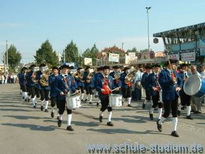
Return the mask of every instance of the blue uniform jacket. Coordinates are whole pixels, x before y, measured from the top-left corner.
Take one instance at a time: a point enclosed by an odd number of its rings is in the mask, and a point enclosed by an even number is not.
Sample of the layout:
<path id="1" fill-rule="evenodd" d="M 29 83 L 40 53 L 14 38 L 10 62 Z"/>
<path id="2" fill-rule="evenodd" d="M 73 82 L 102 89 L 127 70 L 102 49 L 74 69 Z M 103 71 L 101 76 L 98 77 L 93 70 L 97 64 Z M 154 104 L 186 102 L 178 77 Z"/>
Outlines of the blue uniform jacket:
<path id="1" fill-rule="evenodd" d="M 148 86 L 148 82 L 147 79 L 149 74 L 146 72 L 145 73 L 144 72 L 142 76 L 141 83 L 142 87 L 147 90 Z"/>
<path id="2" fill-rule="evenodd" d="M 23 74 L 25 73 L 19 73 L 18 75 L 19 81 L 19 85 L 22 86 L 26 85 L 26 81 L 25 77 L 27 77 Z"/>
<path id="3" fill-rule="evenodd" d="M 77 86 L 75 80 L 69 75 L 68 74 L 66 78 L 69 80 L 65 83 L 64 81 L 64 77 L 61 75 L 59 75 L 57 79 L 57 86 L 56 90 L 58 91 L 57 96 L 57 100 L 65 100 L 66 98 L 66 96 L 64 95 L 60 95 L 61 92 L 66 93 L 66 92 L 70 92 L 71 94 L 75 92 L 77 88 Z M 67 82 L 68 88 L 66 85 Z"/>
<path id="4" fill-rule="evenodd" d="M 174 72 L 175 75 L 177 79 L 177 83 L 173 83 L 172 79 L 171 78 L 170 72 L 166 69 L 164 69 L 164 71 L 163 69 L 159 75 L 159 83 L 162 89 L 162 95 L 163 101 L 166 100 L 171 101 L 175 100 L 178 95 L 179 97 L 179 92 L 176 92 L 176 87 L 178 87 L 182 88 L 182 84 L 183 84 L 182 80 L 178 73 Z"/>
<path id="5" fill-rule="evenodd" d="M 38 80 L 38 83 L 36 85 L 39 90 L 41 90 L 42 87 L 41 86 L 39 80 L 41 79 L 42 75 L 42 71 L 40 70 L 36 72 L 36 80 Z"/>
<path id="6" fill-rule="evenodd" d="M 156 87 L 157 85 L 155 73 L 152 73 L 148 75 L 147 80 L 147 88 L 150 95 L 153 96 L 157 95 L 157 92 L 153 90 L 153 87 Z"/>
<path id="7" fill-rule="evenodd" d="M 128 75 L 126 74 L 128 73 L 124 72 L 120 75 L 120 79 L 122 84 L 122 88 L 128 88 L 128 86 L 125 82 L 125 77 Z"/>
<path id="8" fill-rule="evenodd" d="M 32 69 L 31 71 L 27 72 L 26 77 L 27 82 L 27 86 L 32 87 L 30 86 L 35 86 L 35 84 L 32 80 L 31 77 L 33 73 Z"/>
<path id="9" fill-rule="evenodd" d="M 49 76 L 49 85 L 51 89 L 50 92 L 50 96 L 53 97 L 57 97 L 58 92 L 57 87 L 58 83 L 57 85 L 58 81 L 57 83 L 59 75 L 56 76 L 52 74 L 52 75 Z"/>

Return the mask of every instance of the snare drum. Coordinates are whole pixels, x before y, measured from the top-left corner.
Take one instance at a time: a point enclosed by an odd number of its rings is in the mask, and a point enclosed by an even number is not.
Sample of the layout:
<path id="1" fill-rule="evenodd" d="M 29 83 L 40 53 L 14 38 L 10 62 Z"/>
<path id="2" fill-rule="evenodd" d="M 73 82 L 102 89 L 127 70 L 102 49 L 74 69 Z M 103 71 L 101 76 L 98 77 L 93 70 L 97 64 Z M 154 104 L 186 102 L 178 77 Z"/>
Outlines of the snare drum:
<path id="1" fill-rule="evenodd" d="M 122 95 L 116 94 L 111 94 L 109 98 L 109 106 L 112 107 L 118 107 L 122 106 Z"/>
<path id="2" fill-rule="evenodd" d="M 73 95 L 73 96 L 68 94 L 66 97 L 67 107 L 69 109 L 75 109 L 80 107 L 81 106 L 81 102 L 80 95 Z"/>

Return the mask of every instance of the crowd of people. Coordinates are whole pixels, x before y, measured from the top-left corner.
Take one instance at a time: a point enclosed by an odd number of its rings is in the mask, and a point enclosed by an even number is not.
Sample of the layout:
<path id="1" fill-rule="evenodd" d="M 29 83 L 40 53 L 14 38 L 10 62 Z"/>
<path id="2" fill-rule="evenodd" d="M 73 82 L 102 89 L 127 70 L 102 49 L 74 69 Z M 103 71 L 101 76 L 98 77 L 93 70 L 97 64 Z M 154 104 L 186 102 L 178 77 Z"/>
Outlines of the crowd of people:
<path id="1" fill-rule="evenodd" d="M 18 80 L 17 75 L 14 73 L 2 73 L 0 70 L 0 84 L 4 84 L 11 83 L 12 84 L 17 82 Z"/>
<path id="2" fill-rule="evenodd" d="M 82 103 L 93 103 L 93 98 L 96 97 L 99 101 L 95 102 L 97 106 L 101 105 L 99 116 L 99 121 L 103 123 L 103 116 L 105 111 L 108 110 L 108 115 L 107 126 L 113 126 L 112 117 L 112 107 L 109 103 L 109 97 L 113 94 L 122 95 L 122 99 L 123 105 L 127 105 L 128 107 L 132 107 L 133 100 L 136 101 L 142 100 L 143 94 L 145 97 L 142 104 L 144 110 L 149 102 L 151 106 L 148 113 L 150 120 L 154 120 L 154 110 L 158 108 L 157 123 L 157 128 L 161 133 L 163 122 L 172 114 L 173 127 L 171 135 L 175 137 L 179 136 L 177 132 L 178 116 L 180 116 L 182 110 L 186 109 L 186 119 L 191 120 L 193 119 L 191 113 L 201 114 L 201 105 L 204 101 L 203 97 L 199 98 L 187 95 L 184 91 L 184 87 L 183 85 L 189 76 L 196 75 L 203 79 L 205 76 L 205 66 L 201 66 L 201 70 L 199 74 L 195 65 L 186 65 L 188 64 L 177 65 L 177 62 L 172 60 L 166 62 L 163 67 L 157 64 L 153 65 L 146 65 L 142 67 L 136 66 L 122 67 L 118 66 L 114 66 L 111 68 L 108 66 L 102 66 L 94 69 L 88 66 L 84 68 L 78 68 L 76 72 L 72 73 L 71 72 L 72 67 L 65 65 L 59 67 L 54 66 L 50 71 L 45 64 L 41 64 L 38 71 L 36 65 L 31 65 L 29 68 L 23 67 L 18 75 L 22 96 L 24 100 L 30 102 L 34 108 L 37 108 L 38 100 L 41 100 L 40 107 L 42 111 L 48 112 L 49 101 L 51 106 L 51 118 L 55 117 L 55 111 L 57 108 L 57 124 L 60 128 L 62 124 L 62 115 L 66 109 L 67 115 L 67 130 L 72 131 L 74 130 L 71 124 L 72 120 L 72 113 L 73 109 L 67 106 L 68 101 L 67 99 L 68 95 L 71 96 L 79 95 Z"/>

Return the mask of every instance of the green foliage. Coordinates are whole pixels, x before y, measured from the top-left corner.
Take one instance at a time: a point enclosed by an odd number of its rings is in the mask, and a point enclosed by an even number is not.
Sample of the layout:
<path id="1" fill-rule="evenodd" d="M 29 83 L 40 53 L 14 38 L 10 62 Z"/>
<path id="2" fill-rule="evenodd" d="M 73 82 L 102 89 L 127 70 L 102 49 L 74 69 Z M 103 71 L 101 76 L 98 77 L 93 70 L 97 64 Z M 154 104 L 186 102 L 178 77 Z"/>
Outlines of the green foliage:
<path id="1" fill-rule="evenodd" d="M 42 43 L 41 47 L 36 51 L 36 55 L 34 57 L 37 64 L 46 63 L 46 64 L 51 66 L 58 65 L 59 65 L 58 57 L 55 51 L 53 51 L 52 46 L 48 40 L 47 40 L 43 43 Z"/>
<path id="2" fill-rule="evenodd" d="M 13 69 L 18 65 L 19 65 L 22 58 L 21 53 L 20 55 L 20 51 L 19 53 L 14 45 L 11 45 L 8 50 L 8 63 L 10 68 Z M 4 56 L 7 57 L 6 54 L 6 52 Z"/>
<path id="3" fill-rule="evenodd" d="M 96 59 L 97 55 L 99 52 L 99 51 L 96 46 L 95 43 L 91 49 L 89 49 L 89 48 L 85 50 L 83 54 L 82 55 L 83 58 L 92 58 L 92 63 L 94 67 L 96 64 Z"/>
<path id="4" fill-rule="evenodd" d="M 135 47 L 132 49 L 128 49 L 127 52 L 133 52 L 138 53 L 137 49 Z"/>
<path id="5" fill-rule="evenodd" d="M 66 46 L 66 47 L 64 51 L 65 53 L 65 62 L 76 62 L 79 66 L 80 62 L 80 57 L 77 45 L 72 41 Z"/>

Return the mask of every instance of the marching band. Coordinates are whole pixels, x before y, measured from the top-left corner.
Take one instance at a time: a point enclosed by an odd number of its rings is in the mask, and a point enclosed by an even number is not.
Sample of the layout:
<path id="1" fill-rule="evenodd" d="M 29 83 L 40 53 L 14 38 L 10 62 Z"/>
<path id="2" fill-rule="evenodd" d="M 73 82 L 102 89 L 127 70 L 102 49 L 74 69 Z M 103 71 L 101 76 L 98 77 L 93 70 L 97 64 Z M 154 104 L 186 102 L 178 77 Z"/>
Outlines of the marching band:
<path id="1" fill-rule="evenodd" d="M 114 67 L 106 66 L 101 66 L 95 69 L 97 70 L 92 72 L 92 68 L 88 66 L 84 68 L 78 68 L 76 72 L 72 74 L 70 71 L 72 67 L 65 65 L 58 67 L 54 65 L 50 71 L 44 63 L 38 66 L 32 64 L 29 68 L 23 67 L 18 75 L 20 88 L 22 91 L 22 98 L 26 101 L 31 102 L 33 107 L 37 109 L 38 98 L 40 98 L 41 104 L 40 109 L 43 111 L 48 112 L 49 100 L 51 107 L 51 118 L 55 118 L 55 105 L 57 109 L 56 116 L 58 120 L 57 123 L 58 127 L 62 127 L 63 114 L 66 108 L 67 114 L 67 130 L 74 131 L 73 127 L 71 126 L 72 118 L 72 111 L 80 106 L 79 102 L 84 103 L 88 102 L 92 103 L 94 94 L 98 96 L 97 105 L 101 104 L 99 118 L 99 122 L 103 122 L 104 113 L 107 109 L 108 115 L 107 126 L 113 126 L 112 118 L 113 110 L 113 106 L 122 106 L 125 101 L 127 101 L 127 106 L 132 107 L 131 103 L 136 91 L 139 93 L 139 101 L 141 98 L 141 93 L 146 95 L 141 108 L 145 109 L 148 102 L 150 102 L 151 107 L 149 110 L 149 118 L 154 121 L 154 110 L 158 108 L 157 124 L 157 128 L 161 133 L 163 123 L 169 116 L 171 112 L 172 114 L 173 127 L 171 135 L 175 137 L 179 137 L 177 131 L 178 117 L 183 108 L 187 109 L 186 119 L 192 120 L 191 113 L 191 97 L 184 92 L 183 86 L 188 77 L 193 74 L 188 68 L 188 64 L 182 64 L 178 69 L 176 65 L 176 61 L 167 61 L 163 67 L 157 64 L 153 65 L 147 65 L 140 69 L 138 66 L 134 69 L 130 67 L 112 66 Z"/>

